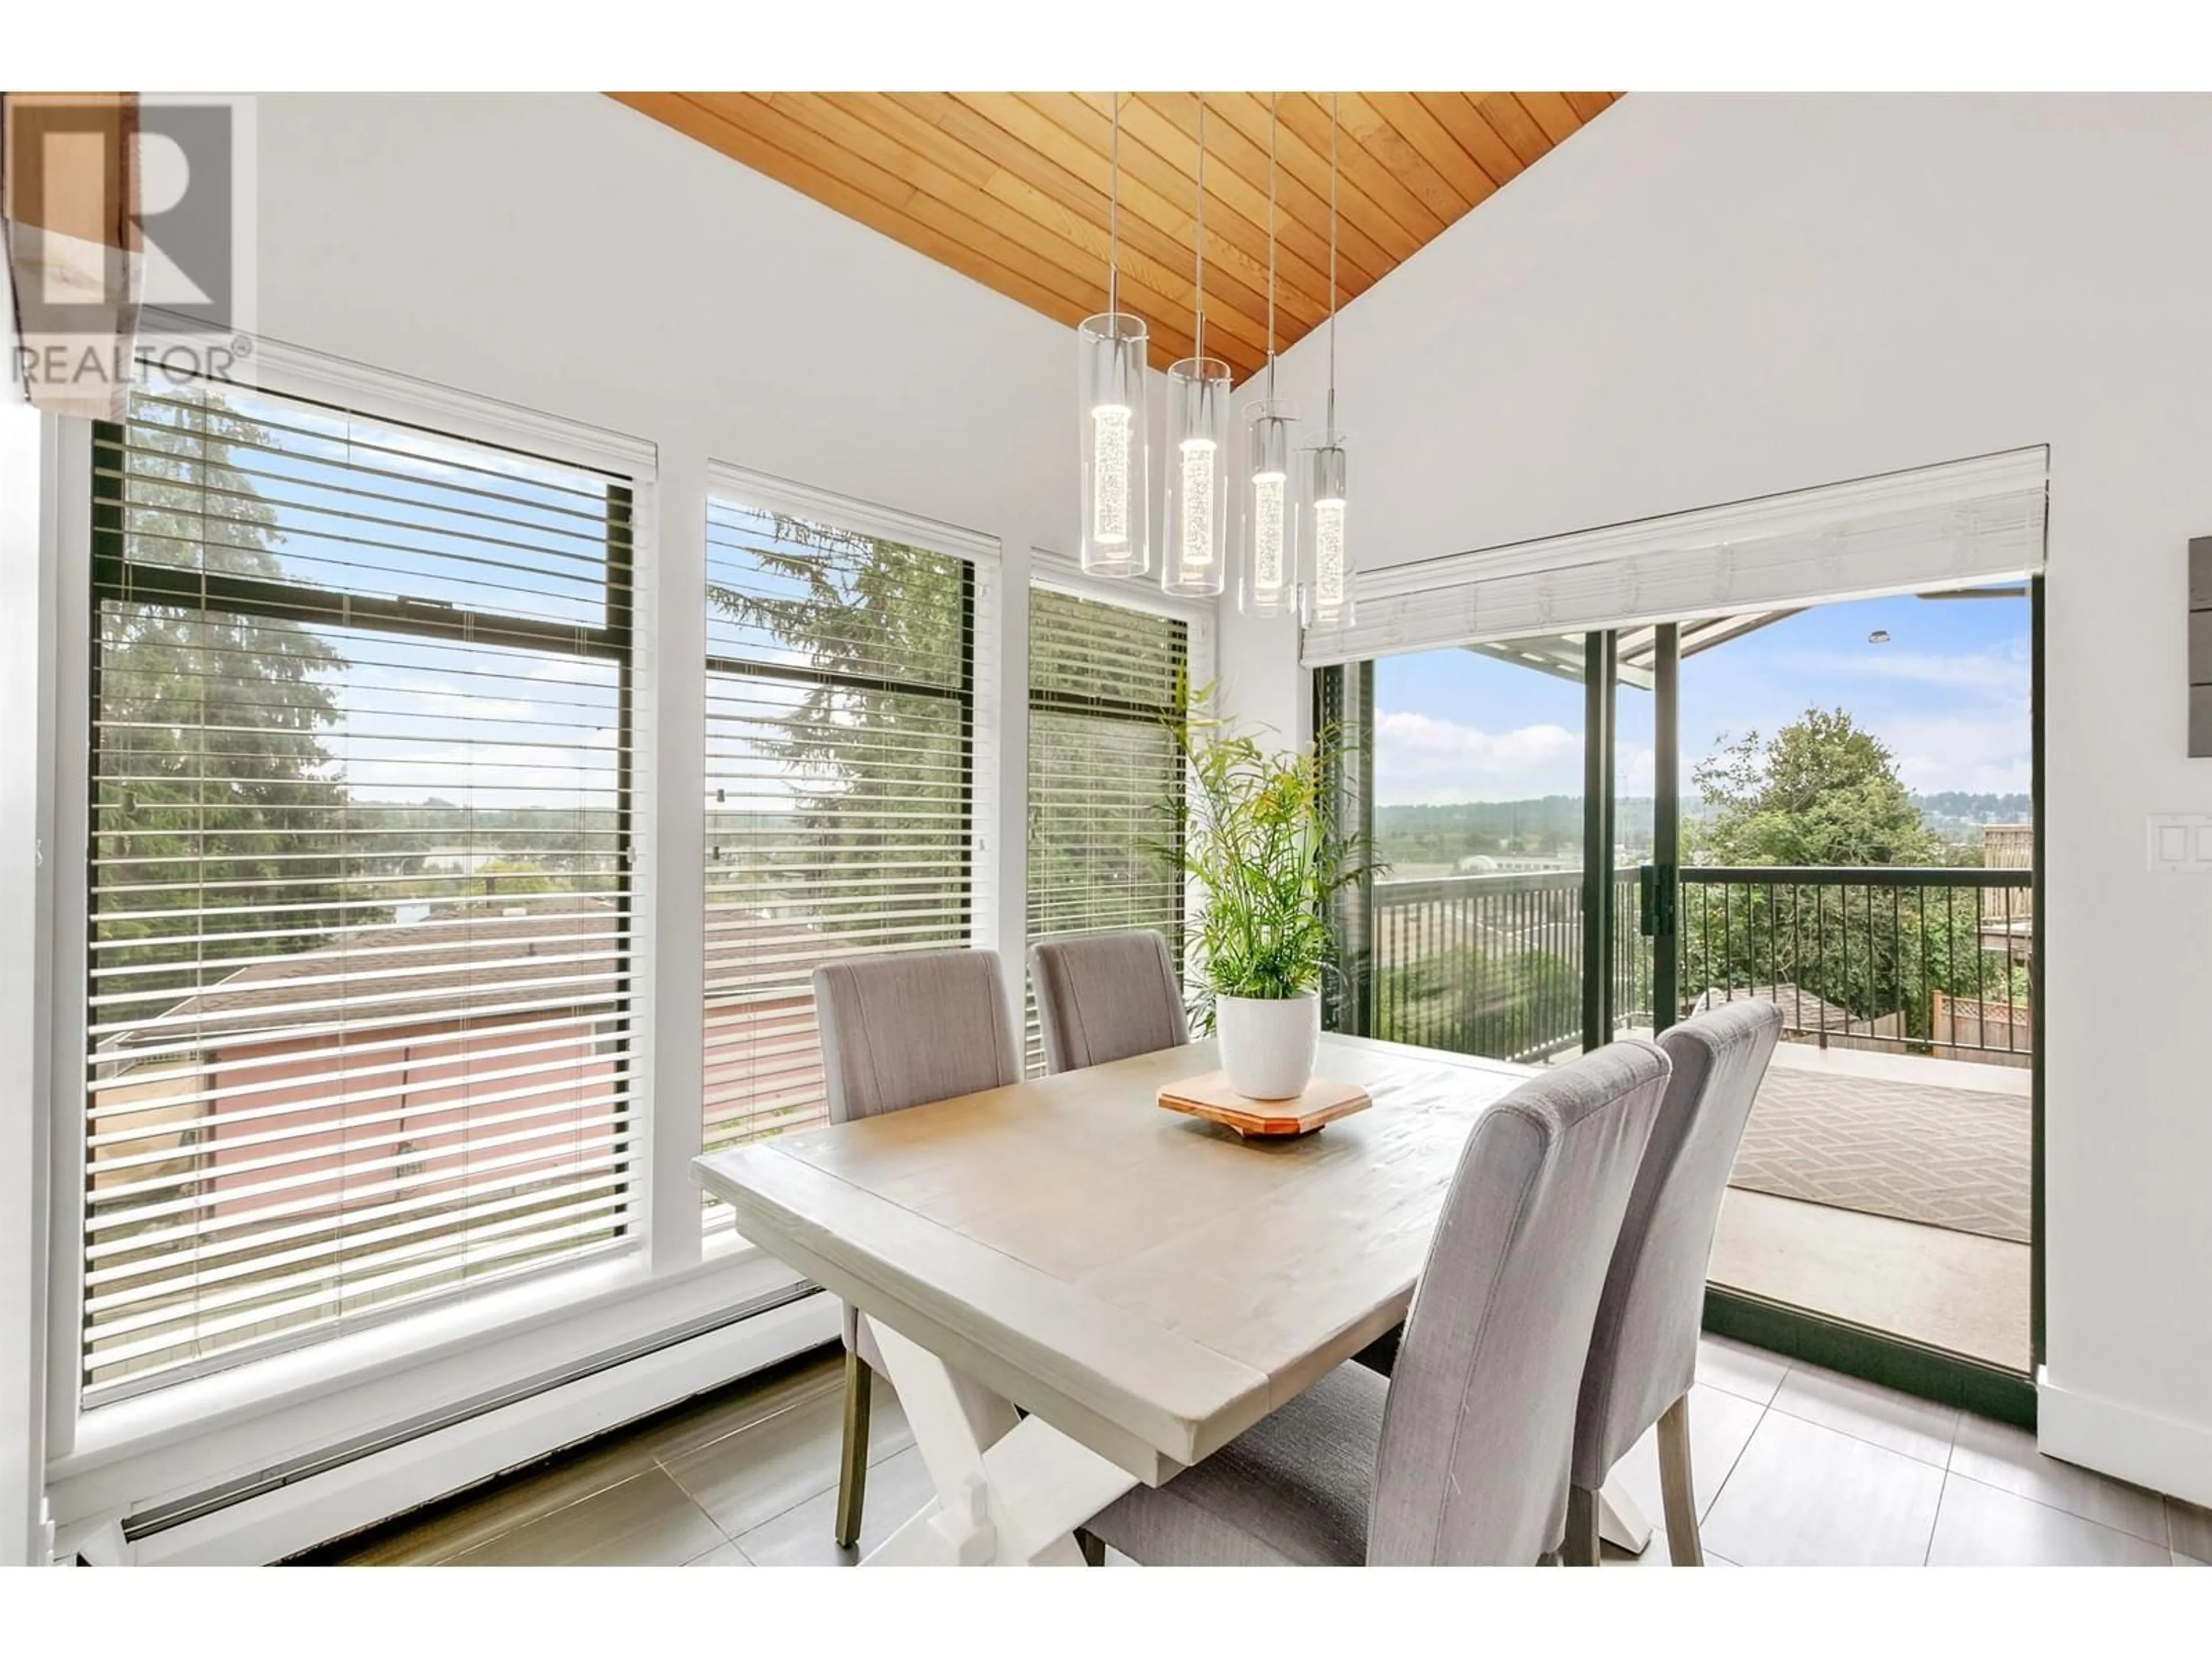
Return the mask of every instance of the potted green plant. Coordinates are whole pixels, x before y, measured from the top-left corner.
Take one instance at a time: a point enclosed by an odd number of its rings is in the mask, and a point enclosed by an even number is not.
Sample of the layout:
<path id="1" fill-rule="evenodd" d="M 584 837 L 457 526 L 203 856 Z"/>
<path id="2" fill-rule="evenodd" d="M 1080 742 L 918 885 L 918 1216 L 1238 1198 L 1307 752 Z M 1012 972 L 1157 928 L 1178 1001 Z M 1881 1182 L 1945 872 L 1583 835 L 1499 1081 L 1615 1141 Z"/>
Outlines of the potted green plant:
<path id="1" fill-rule="evenodd" d="M 1173 726 L 1186 767 L 1186 796 L 1179 810 L 1179 866 L 1197 890 L 1198 908 L 1191 930 L 1191 960 L 1200 1029 L 1212 1023 L 1229 1087 L 1249 1098 L 1280 1099 L 1299 1096 L 1311 1079 L 1320 1031 L 1320 993 L 1325 977 L 1339 971 L 1328 907 L 1337 891 L 1375 870 L 1358 837 L 1344 833 L 1337 821 L 1335 778 L 1346 748 L 1337 728 L 1323 727 L 1304 750 L 1269 750 L 1220 721 L 1193 714 Z"/>

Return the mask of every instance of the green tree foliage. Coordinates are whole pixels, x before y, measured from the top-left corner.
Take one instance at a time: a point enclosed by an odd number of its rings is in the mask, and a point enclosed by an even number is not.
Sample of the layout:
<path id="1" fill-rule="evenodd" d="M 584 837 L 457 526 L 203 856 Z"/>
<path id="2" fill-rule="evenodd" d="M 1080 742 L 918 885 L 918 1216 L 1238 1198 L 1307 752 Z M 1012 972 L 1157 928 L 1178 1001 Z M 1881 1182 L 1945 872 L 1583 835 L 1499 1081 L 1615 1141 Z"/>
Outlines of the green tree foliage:
<path id="1" fill-rule="evenodd" d="M 1800 883 L 1778 878 L 1720 887 L 1692 881 L 1684 884 L 1679 921 L 1684 997 L 1693 999 L 1709 988 L 1748 990 L 1794 985 L 1864 1022 L 1897 1015 L 1896 1036 L 1925 1039 L 1930 1033 L 1933 996 L 2025 1000 L 2025 975 L 2002 950 L 1987 949 L 1977 889 L 1917 885 Z M 1710 814 L 1696 840 L 1693 864 L 1846 868 L 1945 866 L 1950 849 L 1929 830 L 1898 775 L 1891 750 L 1842 710 L 1814 709 L 1763 744 L 1754 732 L 1698 766 L 1693 775 Z"/>
<path id="2" fill-rule="evenodd" d="M 198 965 L 314 945 L 337 921 L 343 863 L 337 824 L 346 795 L 319 734 L 338 718 L 325 678 L 343 664 L 328 641 L 291 622 L 109 599 L 100 605 L 95 846 L 101 866 L 95 936 L 122 947 L 100 952 L 100 966 L 137 969 L 112 986 L 149 999 L 130 1013 L 159 1013 L 162 998 L 222 976 Z M 137 409 L 122 527 L 127 560 L 267 579 L 282 576 L 276 515 L 239 463 L 238 452 L 267 441 L 262 429 L 211 399 L 204 406 L 141 400 Z M 209 913 L 197 919 L 159 913 L 196 909 Z"/>
<path id="3" fill-rule="evenodd" d="M 1811 709 L 1763 744 L 1756 731 L 1696 765 L 1692 776 L 1711 814 L 1700 839 L 1700 861 L 1729 865 L 1864 866 L 1941 863 L 1941 848 L 1899 778 L 1891 750 L 1875 736 L 1856 727 L 1846 711 Z"/>

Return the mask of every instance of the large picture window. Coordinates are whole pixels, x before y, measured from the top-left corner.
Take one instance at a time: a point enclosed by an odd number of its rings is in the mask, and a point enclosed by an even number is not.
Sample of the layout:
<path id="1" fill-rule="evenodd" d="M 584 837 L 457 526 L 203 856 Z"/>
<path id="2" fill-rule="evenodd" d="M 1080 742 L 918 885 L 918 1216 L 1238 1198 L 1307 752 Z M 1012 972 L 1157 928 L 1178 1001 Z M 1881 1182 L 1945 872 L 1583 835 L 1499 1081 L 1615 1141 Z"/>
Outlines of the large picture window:
<path id="1" fill-rule="evenodd" d="M 1182 620 L 1037 585 L 1030 593 L 1027 854 L 1027 930 L 1029 941 L 1098 928 L 1141 927 L 1162 932 L 1178 962 L 1182 958 L 1184 886 L 1175 856 L 1182 776 L 1170 729 L 1188 694 L 1189 627 Z M 1043 1070 L 1042 1038 L 1032 994 L 1026 1012 L 1027 1065 L 1033 1073 Z"/>
<path id="2" fill-rule="evenodd" d="M 976 933 L 978 571 L 970 559 L 773 508 L 716 497 L 708 518 L 704 1146 L 710 1150 L 823 1120 L 827 1107 L 810 977 L 817 963 L 856 953 L 966 946 Z"/>
<path id="3" fill-rule="evenodd" d="M 126 422 L 98 425 L 94 441 L 92 744 L 82 1376 L 89 1401 L 333 1333 L 359 1318 L 633 1242 L 630 768 L 631 481 L 296 398 L 228 390 L 133 396 Z"/>

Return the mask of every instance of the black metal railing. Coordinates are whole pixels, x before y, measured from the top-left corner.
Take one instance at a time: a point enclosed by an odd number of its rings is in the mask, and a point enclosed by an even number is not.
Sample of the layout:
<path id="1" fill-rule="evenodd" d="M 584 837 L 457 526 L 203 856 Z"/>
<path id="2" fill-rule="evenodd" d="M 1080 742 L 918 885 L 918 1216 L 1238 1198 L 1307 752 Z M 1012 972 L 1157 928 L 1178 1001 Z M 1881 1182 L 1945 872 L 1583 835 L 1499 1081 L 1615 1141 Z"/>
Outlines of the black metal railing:
<path id="1" fill-rule="evenodd" d="M 1567 870 L 1376 882 L 1373 888 L 1370 1030 L 1386 1039 L 1503 1059 L 1533 1061 L 1577 1047 L 1583 1041 L 1583 885 L 1580 872 Z M 1638 935 L 1636 905 L 1638 872 L 1632 868 L 1614 872 L 1613 1005 L 1616 1028 L 1650 1024 L 1651 943 Z"/>
<path id="2" fill-rule="evenodd" d="M 1684 1013 L 1730 997 L 1764 996 L 1782 1006 L 1786 1034 L 1823 1045 L 2026 1060 L 2033 1052 L 2033 869 L 2009 868 L 1689 866 L 1680 868 L 1678 927 Z"/>
<path id="3" fill-rule="evenodd" d="M 1791 1037 L 1834 1046 L 2025 1060 L 2032 1052 L 2032 869 L 1899 867 L 1850 868 L 1687 866 L 1678 871 L 1679 1018 L 1717 1001 L 1755 995 L 1778 1002 Z M 1387 1039 L 1525 1062 L 1543 1060 L 1583 1042 L 1583 886 L 1580 872 L 1569 870 L 1374 883 L 1366 1030 Z M 1638 870 L 1613 872 L 1611 1022 L 1617 1031 L 1654 1025 L 1654 939 L 1645 936 Z"/>

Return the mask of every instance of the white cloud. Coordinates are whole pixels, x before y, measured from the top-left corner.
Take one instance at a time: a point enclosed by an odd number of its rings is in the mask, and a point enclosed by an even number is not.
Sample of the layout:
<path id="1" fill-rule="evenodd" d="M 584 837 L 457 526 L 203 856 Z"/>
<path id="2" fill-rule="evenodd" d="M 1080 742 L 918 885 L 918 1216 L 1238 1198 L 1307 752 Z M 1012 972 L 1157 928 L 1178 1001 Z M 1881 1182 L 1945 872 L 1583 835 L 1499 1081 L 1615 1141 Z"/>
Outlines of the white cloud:
<path id="1" fill-rule="evenodd" d="M 1656 795 L 1656 750 L 1649 746 L 1622 744 L 1617 748 L 1615 761 L 1618 793 L 1625 797 L 1651 797 Z"/>
<path id="2" fill-rule="evenodd" d="M 2030 692 L 2032 665 L 2027 642 L 2022 639 L 1985 651 L 1955 653 L 1916 653 L 1875 647 L 1863 654 L 1810 653 L 1802 659 L 1802 670 L 1809 674 L 1845 676 L 1938 686 L 1997 701 L 2025 701 Z"/>
<path id="3" fill-rule="evenodd" d="M 1879 732 L 1896 757 L 1899 774 L 1908 788 L 1925 793 L 1950 790 L 1985 793 L 2030 793 L 2033 784 L 2027 713 L 2024 706 L 2014 716 L 1982 717 L 1951 714 L 1894 717 L 1883 722 Z"/>
<path id="4" fill-rule="evenodd" d="M 1438 803 L 1478 799 L 1514 799 L 1552 794 L 1579 794 L 1582 789 L 1583 743 L 1580 734 L 1554 724 L 1535 724 L 1498 734 L 1413 711 L 1379 711 L 1375 743 L 1377 799 L 1385 804 Z"/>

